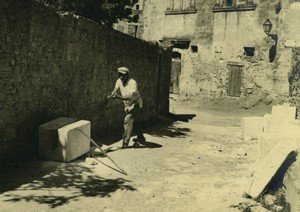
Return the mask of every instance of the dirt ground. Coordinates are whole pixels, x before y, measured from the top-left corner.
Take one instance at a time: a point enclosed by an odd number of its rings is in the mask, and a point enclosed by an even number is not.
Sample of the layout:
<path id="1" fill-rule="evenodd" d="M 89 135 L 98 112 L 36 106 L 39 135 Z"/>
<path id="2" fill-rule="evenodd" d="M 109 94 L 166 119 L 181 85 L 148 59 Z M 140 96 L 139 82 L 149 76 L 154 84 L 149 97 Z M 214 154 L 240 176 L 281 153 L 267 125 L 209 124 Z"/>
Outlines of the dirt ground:
<path id="1" fill-rule="evenodd" d="M 115 150 L 121 142 L 102 147 L 115 149 L 106 154 L 117 163 L 118 167 L 107 158 L 99 155 L 87 163 L 84 156 L 68 164 L 53 162 L 21 162 L 5 170 L 0 182 L 0 211 L 101 211 L 105 212 L 122 211 L 138 212 L 143 211 L 190 211 L 210 212 L 253 211 L 267 211 L 258 203 L 243 196 L 244 192 L 248 189 L 251 175 L 255 164 L 259 157 L 258 140 L 245 141 L 241 137 L 241 118 L 247 116 L 260 116 L 271 112 L 271 107 L 258 103 L 246 111 L 237 99 L 233 98 L 220 101 L 214 101 L 201 98 L 187 99 L 172 95 L 170 110 L 173 114 L 171 119 L 162 120 L 158 125 L 147 128 L 145 136 L 147 140 L 146 146 L 121 150 Z M 128 175 L 123 174 L 123 169 Z"/>

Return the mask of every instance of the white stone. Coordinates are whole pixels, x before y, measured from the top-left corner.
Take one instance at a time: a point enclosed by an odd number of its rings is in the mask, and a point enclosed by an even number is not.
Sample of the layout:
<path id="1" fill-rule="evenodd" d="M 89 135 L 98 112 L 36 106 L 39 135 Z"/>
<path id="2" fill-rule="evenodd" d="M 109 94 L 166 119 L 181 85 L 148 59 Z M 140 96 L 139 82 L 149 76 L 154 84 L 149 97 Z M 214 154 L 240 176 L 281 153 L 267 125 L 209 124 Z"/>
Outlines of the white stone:
<path id="1" fill-rule="evenodd" d="M 270 151 L 279 141 L 287 142 L 294 141 L 300 148 L 300 120 L 294 120 L 289 122 L 285 122 L 285 124 L 282 124 L 281 129 L 276 132 L 269 132 L 271 131 L 264 132 L 258 136 L 260 138 L 258 138 L 260 146 L 260 155 L 263 159 Z"/>
<path id="2" fill-rule="evenodd" d="M 281 105 L 273 106 L 272 109 L 272 116 L 277 117 L 279 117 L 286 120 L 294 120 L 296 115 L 296 107 L 290 106 L 287 104 L 283 104 L 285 105 Z"/>
<path id="3" fill-rule="evenodd" d="M 90 151 L 90 141 L 88 137 L 90 137 L 91 131 L 91 125 L 90 121 L 82 120 L 76 122 L 58 129 L 59 140 L 61 144 L 62 148 L 63 161 L 68 162 Z"/>
<path id="4" fill-rule="evenodd" d="M 63 159 L 61 149 L 61 145 L 58 138 L 58 129 L 69 124 L 74 123 L 73 119 L 61 117 L 61 118 L 56 119 L 41 125 L 40 124 L 39 131 L 39 159 L 43 160 L 58 161 L 63 161 Z"/>
<path id="5" fill-rule="evenodd" d="M 265 116 L 264 114 L 263 123 L 263 131 L 264 133 L 268 133 L 271 132 L 271 127 L 272 115 L 270 114 L 266 114 Z"/>
<path id="6" fill-rule="evenodd" d="M 272 117 L 271 128 L 271 132 L 280 134 L 281 133 L 285 134 L 286 127 L 288 123 L 295 120 L 296 116 L 296 107 L 292 107 L 283 105 L 279 105 L 277 106 L 273 106 L 272 109 Z"/>
<path id="7" fill-rule="evenodd" d="M 274 205 L 275 201 L 276 201 L 276 197 L 270 194 L 267 194 L 264 198 L 264 199 L 266 203 L 266 204 L 270 206 L 270 205 Z"/>
<path id="8" fill-rule="evenodd" d="M 89 165 L 97 165 L 98 163 L 94 158 L 88 157 L 85 159 L 85 163 Z"/>
<path id="9" fill-rule="evenodd" d="M 286 123 L 286 126 L 282 127 L 283 134 L 289 135 L 290 136 L 299 137 L 300 135 L 300 120 L 293 120 Z"/>
<path id="10" fill-rule="evenodd" d="M 261 158 L 265 158 L 273 147 L 280 141 L 287 141 L 292 138 L 290 138 L 284 135 L 279 134 L 267 133 L 263 133 L 259 135 L 259 136 L 260 154 Z"/>
<path id="11" fill-rule="evenodd" d="M 243 117 L 242 120 L 242 137 L 245 139 L 258 138 L 258 136 L 263 130 L 263 117 Z"/>
<path id="12" fill-rule="evenodd" d="M 253 198 L 257 198 L 265 188 L 266 186 L 270 181 L 284 162 L 289 154 L 295 151 L 297 151 L 298 147 L 298 145 L 293 141 L 295 140 L 291 140 L 287 142 L 285 141 L 281 141 L 276 144 L 265 158 L 260 161 L 260 166 L 257 167 L 251 179 L 249 189 L 246 193 L 250 195 Z"/>

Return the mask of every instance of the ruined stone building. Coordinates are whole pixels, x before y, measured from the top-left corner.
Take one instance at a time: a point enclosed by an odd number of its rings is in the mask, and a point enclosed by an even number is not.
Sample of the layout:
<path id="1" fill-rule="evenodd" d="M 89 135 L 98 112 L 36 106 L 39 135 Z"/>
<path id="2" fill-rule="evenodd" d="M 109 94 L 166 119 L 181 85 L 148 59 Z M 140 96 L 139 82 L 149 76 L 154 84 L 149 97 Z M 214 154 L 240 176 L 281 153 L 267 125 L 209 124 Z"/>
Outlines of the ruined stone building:
<path id="1" fill-rule="evenodd" d="M 144 0 L 138 0 L 138 2 L 130 9 L 132 9 L 132 13 L 131 16 L 132 16 L 134 20 L 130 21 L 125 19 L 126 20 L 120 20 L 118 23 L 114 24 L 113 28 L 118 31 L 128 34 L 134 37 L 140 38 L 141 40 L 143 33 L 143 14 Z"/>
<path id="2" fill-rule="evenodd" d="M 295 48 L 300 45 L 300 1 L 292 0 L 200 0 L 170 0 L 166 1 L 156 0 L 143 0 L 142 5 L 143 22 L 142 39 L 149 41 L 160 42 L 163 46 L 172 48 L 173 65 L 172 80 L 170 91 L 184 95 L 193 95 L 202 94 L 212 96 L 223 96 L 246 97 L 250 95 L 261 95 L 276 98 L 285 98 L 289 96 L 289 76 L 291 71 L 297 63 Z"/>

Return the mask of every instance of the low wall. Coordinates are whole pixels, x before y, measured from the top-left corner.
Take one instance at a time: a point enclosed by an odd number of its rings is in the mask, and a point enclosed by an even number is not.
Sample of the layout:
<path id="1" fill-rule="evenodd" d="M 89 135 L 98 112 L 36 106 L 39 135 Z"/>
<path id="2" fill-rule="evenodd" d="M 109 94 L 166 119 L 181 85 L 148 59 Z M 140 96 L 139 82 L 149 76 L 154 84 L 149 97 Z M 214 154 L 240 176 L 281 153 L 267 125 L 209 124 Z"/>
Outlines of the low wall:
<path id="1" fill-rule="evenodd" d="M 154 116 L 158 113 L 167 113 L 169 106 L 168 92 L 169 88 L 171 60 L 169 50 L 160 49 L 157 45 L 151 44 L 105 27 L 90 20 L 67 13 L 58 13 L 54 10 L 48 8 L 38 2 L 17 0 L 0 1 L 0 92 L 0 142 L 1 146 L 0 157 L 22 156 L 35 156 L 37 152 L 38 132 L 38 126 L 55 118 L 62 117 L 69 117 L 77 119 L 89 119 L 92 123 L 92 136 L 97 137 L 119 132 L 113 130 L 122 128 L 123 104 L 119 101 L 113 101 L 107 102 L 106 97 L 111 91 L 117 78 L 116 68 L 120 66 L 127 66 L 131 71 L 131 76 L 138 81 L 140 91 L 144 101 L 144 121 Z"/>

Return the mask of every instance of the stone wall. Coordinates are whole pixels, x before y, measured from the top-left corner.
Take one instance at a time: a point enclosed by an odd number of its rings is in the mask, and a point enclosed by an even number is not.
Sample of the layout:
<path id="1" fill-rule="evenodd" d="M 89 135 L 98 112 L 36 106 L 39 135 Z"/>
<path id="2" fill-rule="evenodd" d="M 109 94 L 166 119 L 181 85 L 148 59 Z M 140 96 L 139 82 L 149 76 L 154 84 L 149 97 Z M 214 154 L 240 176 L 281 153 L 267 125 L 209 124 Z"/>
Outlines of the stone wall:
<path id="1" fill-rule="evenodd" d="M 157 41 L 163 38 L 183 38 L 192 40 L 196 40 L 203 45 L 207 46 L 212 42 L 213 26 L 211 21 L 213 16 L 211 12 L 211 8 L 215 2 L 207 0 L 200 0 L 195 1 L 195 7 L 198 11 L 196 13 L 186 14 L 178 14 L 166 15 L 165 13 L 167 9 L 170 5 L 170 1 L 150 0 L 146 0 L 144 8 L 144 15 L 143 19 L 144 25 L 144 33 L 143 38 L 146 40 L 153 40 Z"/>
<path id="2" fill-rule="evenodd" d="M 293 4 L 289 4 L 288 1 L 281 1 L 281 11 L 277 14 L 274 7 L 278 2 L 256 1 L 257 8 L 253 11 L 223 14 L 216 14 L 214 22 L 222 23 L 223 28 L 214 34 L 214 47 L 222 49 L 218 54 L 220 58 L 219 64 L 229 61 L 236 61 L 245 65 L 243 72 L 243 76 L 242 95 L 258 94 L 263 92 L 268 94 L 275 98 L 287 98 L 289 91 L 288 74 L 291 69 L 292 50 L 287 45 L 287 40 L 295 40 L 297 33 L 288 29 L 297 30 L 296 24 L 294 20 L 299 16 L 299 10 L 293 9 Z M 262 25 L 268 17 L 273 25 L 269 37 L 264 33 Z M 242 47 L 255 47 L 255 53 L 253 57 L 246 56 Z M 270 51 L 273 47 L 276 52 L 274 60 L 270 62 Z M 224 15 L 227 19 L 236 20 L 232 23 L 227 25 L 224 23 Z"/>
<path id="3" fill-rule="evenodd" d="M 146 0 L 145 3 L 143 20 L 144 26 L 144 32 L 143 39 L 148 40 L 153 40 L 157 41 L 165 39 L 182 39 L 191 41 L 188 49 L 184 49 L 174 48 L 173 50 L 182 54 L 181 63 L 181 72 L 179 88 L 181 94 L 191 94 L 204 93 L 211 88 L 210 86 L 214 87 L 215 85 L 209 84 L 207 88 L 207 78 L 210 78 L 212 73 L 211 70 L 213 65 L 203 61 L 203 57 L 213 57 L 213 56 L 210 50 L 213 42 L 213 14 L 211 9 L 215 2 L 207 0 L 195 1 L 196 13 L 171 14 L 167 15 L 165 14 L 167 9 L 170 5 L 170 1 Z M 191 47 L 193 45 L 198 47 L 198 52 L 192 52 Z"/>
<path id="4" fill-rule="evenodd" d="M 255 1 L 256 5 L 256 9 L 252 11 L 228 12 L 218 12 L 214 13 L 213 22 L 213 43 L 211 48 L 214 52 L 207 54 L 203 54 L 200 61 L 210 68 L 203 72 L 211 73 L 207 76 L 216 76 L 214 77 L 205 77 L 203 81 L 204 87 L 201 89 L 207 91 L 207 93 L 214 93 L 221 95 L 227 95 L 228 83 L 228 64 L 235 63 L 243 65 L 242 73 L 241 96 L 262 95 L 268 95 L 274 98 L 284 98 L 288 96 L 288 85 L 287 74 L 290 69 L 290 59 L 291 57 L 290 50 L 285 49 L 283 44 L 284 40 L 283 33 L 282 13 L 276 14 L 275 9 L 277 2 Z M 268 36 L 264 33 L 262 25 L 268 18 L 270 19 L 273 25 L 272 30 L 270 34 L 274 37 Z M 254 56 L 247 56 L 243 47 L 249 47 L 254 48 Z M 270 62 L 270 51 L 275 50 L 275 56 Z"/>
<path id="5" fill-rule="evenodd" d="M 260 96 L 268 96 L 271 98 L 285 101 L 288 96 L 289 91 L 288 74 L 291 69 L 292 47 L 300 45 L 299 36 L 299 27 L 296 26 L 299 19 L 299 2 L 284 0 L 281 1 L 281 10 L 277 11 L 275 7 L 279 1 L 269 1 L 255 0 L 256 9 L 247 11 L 227 11 L 215 12 L 211 9 L 214 5 L 215 1 L 196 1 L 195 9 L 198 11 L 193 14 L 180 14 L 166 15 L 165 12 L 168 6 L 168 1 L 164 2 L 160 2 L 153 0 L 145 2 L 144 19 L 144 39 L 149 40 L 160 40 L 164 38 L 181 39 L 186 39 L 190 40 L 190 46 L 188 49 L 173 50 L 181 53 L 182 57 L 181 63 L 182 67 L 180 81 L 180 93 L 184 95 L 195 95 L 200 94 L 210 96 L 224 96 L 228 95 L 228 79 L 229 71 L 228 64 L 235 63 L 242 65 L 241 97 Z M 263 32 L 263 23 L 269 18 L 273 25 L 269 37 Z M 243 47 L 250 47 L 255 49 L 253 56 L 247 56 Z M 191 49 L 192 44 L 198 46 L 198 52 L 193 52 Z"/>
<path id="6" fill-rule="evenodd" d="M 108 101 L 106 97 L 111 91 L 117 78 L 116 68 L 120 66 L 127 66 L 131 71 L 131 76 L 137 80 L 144 103 L 144 121 L 156 115 L 156 113 L 167 113 L 169 108 L 168 89 L 170 80 L 170 52 L 162 50 L 156 45 L 148 43 L 100 25 L 92 21 L 66 13 L 57 13 L 41 4 L 33 1 L 10 0 L 0 3 L 0 85 L 1 89 L 0 100 L 0 141 L 2 149 L 0 154 L 5 156 L 28 155 L 36 156 L 37 150 L 37 144 L 38 126 L 55 118 L 63 116 L 78 119 L 89 119 L 92 123 L 92 137 L 106 136 L 110 133 L 118 133 L 114 129 L 122 130 L 122 120 L 123 106 L 121 101 Z"/>
<path id="7" fill-rule="evenodd" d="M 292 105 L 292 106 L 296 106 L 298 109 L 298 114 L 300 111 L 299 112 L 300 104 L 300 93 L 299 95 L 300 87 L 300 48 L 294 48 L 293 51 L 292 68 L 289 74 L 289 87 L 290 101 Z M 299 114 L 298 115 L 299 117 Z"/>

